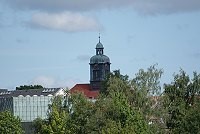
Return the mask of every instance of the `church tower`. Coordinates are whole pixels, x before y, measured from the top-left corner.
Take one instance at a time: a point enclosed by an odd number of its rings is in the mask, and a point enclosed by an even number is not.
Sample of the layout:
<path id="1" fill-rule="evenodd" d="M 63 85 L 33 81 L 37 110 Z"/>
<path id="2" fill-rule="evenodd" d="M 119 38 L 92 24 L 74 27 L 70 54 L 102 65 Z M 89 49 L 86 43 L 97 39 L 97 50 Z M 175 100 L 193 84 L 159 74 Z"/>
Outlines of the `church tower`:
<path id="1" fill-rule="evenodd" d="M 105 54 L 104 56 L 104 48 L 100 40 L 100 35 L 99 37 L 99 41 L 96 46 L 96 55 L 95 55 L 90 58 L 90 85 L 92 90 L 100 90 L 101 88 L 102 81 L 105 79 L 106 75 L 110 73 L 110 63 L 111 65 L 110 61 L 109 56 L 108 58 Z"/>

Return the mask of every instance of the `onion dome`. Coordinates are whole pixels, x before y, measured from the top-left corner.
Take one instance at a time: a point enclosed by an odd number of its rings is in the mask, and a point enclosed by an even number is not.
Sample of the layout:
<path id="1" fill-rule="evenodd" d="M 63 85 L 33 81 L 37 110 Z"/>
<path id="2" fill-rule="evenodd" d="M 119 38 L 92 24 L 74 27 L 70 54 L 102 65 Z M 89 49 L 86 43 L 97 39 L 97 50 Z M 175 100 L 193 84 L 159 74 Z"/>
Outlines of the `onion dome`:
<path id="1" fill-rule="evenodd" d="M 104 55 L 95 55 L 91 57 L 90 60 L 90 64 L 103 63 L 110 63 L 110 60 L 108 56 Z"/>
<path id="2" fill-rule="evenodd" d="M 104 49 L 104 48 L 101 42 L 100 42 L 96 45 L 96 49 Z"/>

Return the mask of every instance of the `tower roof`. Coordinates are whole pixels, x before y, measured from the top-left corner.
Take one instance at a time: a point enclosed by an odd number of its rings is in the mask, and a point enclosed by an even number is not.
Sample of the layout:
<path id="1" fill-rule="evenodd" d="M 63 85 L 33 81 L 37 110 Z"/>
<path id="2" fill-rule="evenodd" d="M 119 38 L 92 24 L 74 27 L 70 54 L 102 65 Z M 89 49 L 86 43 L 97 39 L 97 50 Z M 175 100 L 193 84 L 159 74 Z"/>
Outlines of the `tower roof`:
<path id="1" fill-rule="evenodd" d="M 99 41 L 97 45 L 96 44 L 96 49 L 104 49 L 103 45 L 100 40 L 100 32 L 99 35 Z"/>
<path id="2" fill-rule="evenodd" d="M 96 49 L 104 49 L 103 45 L 100 41 L 96 46 Z"/>
<path id="3" fill-rule="evenodd" d="M 110 63 L 110 61 L 109 57 L 103 54 L 103 49 L 104 49 L 103 45 L 100 40 L 100 34 L 99 36 L 99 41 L 96 46 L 96 55 L 92 56 L 90 59 L 90 64 L 94 64 L 98 63 L 96 64 L 101 63 Z"/>
<path id="4" fill-rule="evenodd" d="M 95 55 L 91 57 L 90 60 L 90 64 L 101 63 L 110 63 L 110 60 L 108 56 L 104 55 Z"/>

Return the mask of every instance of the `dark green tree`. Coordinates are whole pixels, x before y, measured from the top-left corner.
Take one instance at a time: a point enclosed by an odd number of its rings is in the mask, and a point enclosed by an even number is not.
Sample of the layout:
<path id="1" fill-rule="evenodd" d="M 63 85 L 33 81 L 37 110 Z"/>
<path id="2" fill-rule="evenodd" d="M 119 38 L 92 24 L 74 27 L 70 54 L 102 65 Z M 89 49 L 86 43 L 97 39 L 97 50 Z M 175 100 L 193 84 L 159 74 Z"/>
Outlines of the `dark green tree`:
<path id="1" fill-rule="evenodd" d="M 40 85 L 24 85 L 22 86 L 16 87 L 16 90 L 23 90 L 36 89 L 42 89 L 44 87 Z"/>
<path id="2" fill-rule="evenodd" d="M 43 128 L 42 129 L 43 125 L 44 123 L 45 125 L 45 120 L 44 120 L 40 118 L 36 118 L 33 122 L 33 126 L 35 134 L 40 134 L 41 133 Z"/>
<path id="3" fill-rule="evenodd" d="M 195 100 L 195 104 L 191 107 L 193 108 L 188 109 L 188 110 L 185 116 L 180 125 L 179 129 L 174 132 L 176 132 L 180 133 L 178 132 L 182 131 L 182 133 L 198 134 L 200 131 L 200 113 L 199 115 L 200 107 L 200 102 L 199 98 L 195 98 L 198 100 Z"/>
<path id="4" fill-rule="evenodd" d="M 200 88 L 200 74 L 195 73 L 194 71 L 193 78 L 194 79 L 190 79 L 189 75 L 187 75 L 185 71 L 181 70 L 180 71 L 178 75 L 177 73 L 174 77 L 174 81 L 170 84 L 165 84 L 164 89 L 165 89 L 164 94 L 164 101 L 163 103 L 164 107 L 168 112 L 165 117 L 166 117 L 166 126 L 174 133 L 190 133 L 193 131 L 194 133 L 199 132 L 200 132 L 200 126 L 199 128 L 200 120 L 199 121 L 200 114 L 196 111 L 200 110 L 199 100 Z"/>
<path id="5" fill-rule="evenodd" d="M 79 93 L 70 95 L 65 98 L 62 98 L 62 101 L 56 101 L 52 104 L 50 112 L 47 119 L 42 121 L 37 121 L 40 126 L 36 125 L 37 132 L 46 134 L 51 133 L 62 133 L 64 132 L 68 134 L 79 134 L 98 133 L 96 134 L 109 133 L 151 133 L 148 124 L 145 120 L 142 114 L 136 109 L 130 105 L 127 97 L 124 92 L 128 86 L 120 78 L 114 77 L 109 80 L 108 94 L 106 97 L 103 95 L 98 98 L 96 102 L 92 102 L 87 99 L 83 94 Z M 56 107 L 52 106 L 56 104 Z M 67 103 L 65 102 L 67 98 Z"/>
<path id="6" fill-rule="evenodd" d="M 34 122 L 35 133 L 42 134 L 48 134 L 52 133 L 57 134 L 63 134 L 70 133 L 67 127 L 68 126 L 67 123 L 69 119 L 69 114 L 67 110 L 63 106 L 63 98 L 60 96 L 58 96 L 54 98 L 52 105 L 50 105 L 49 109 L 48 118 L 44 120 L 37 118 Z"/>
<path id="7" fill-rule="evenodd" d="M 90 122 L 89 121 L 91 117 L 94 113 L 94 106 L 95 104 L 87 99 L 82 93 L 74 93 L 76 94 L 72 94 L 69 99 L 70 115 L 69 127 L 70 131 L 74 133 L 74 134 L 78 134 L 80 133 L 85 134 L 90 133 L 90 131 L 88 127 Z"/>
<path id="8" fill-rule="evenodd" d="M 134 107 L 142 113 L 146 120 L 147 121 L 150 123 L 151 123 L 153 119 L 153 124 L 149 125 L 153 128 L 151 129 L 155 128 L 155 132 L 158 133 L 162 133 L 163 129 L 161 129 L 163 125 L 161 122 L 162 114 L 164 111 L 161 105 L 160 106 L 160 102 L 162 98 L 160 95 L 161 95 L 161 87 L 160 80 L 163 73 L 163 70 L 157 68 L 157 65 L 154 65 L 146 69 L 148 70 L 140 69 L 139 71 L 136 75 L 131 81 L 131 89 L 132 93 L 129 98 L 131 98 L 129 100 L 133 107 Z"/>
<path id="9" fill-rule="evenodd" d="M 123 80 L 118 77 L 113 77 L 108 80 L 108 85 L 110 85 L 106 88 L 108 89 L 108 93 L 106 97 L 103 94 L 95 103 L 95 108 L 94 106 L 95 111 L 93 115 L 91 117 L 89 123 L 90 121 L 89 127 L 87 127 L 91 129 L 90 132 L 95 133 L 151 133 L 147 123 L 141 113 L 133 107 L 129 103 L 127 95 L 126 96 L 127 91 L 131 91 L 128 85 Z"/>
<path id="10" fill-rule="evenodd" d="M 101 90 L 100 89 L 100 93 L 104 95 L 108 95 L 109 92 L 108 89 L 109 84 L 110 86 L 109 79 L 118 78 L 123 81 L 123 84 L 124 82 L 127 86 L 129 82 L 128 75 L 122 75 L 120 72 L 120 70 L 116 70 L 112 72 L 107 75 L 105 79 L 102 83 L 103 86 Z"/>
<path id="11" fill-rule="evenodd" d="M 0 112 L 0 133 L 3 134 L 23 134 L 24 132 L 22 128 L 21 123 L 19 118 L 14 116 L 11 112 L 7 111 L 3 111 L 5 112 Z"/>
<path id="12" fill-rule="evenodd" d="M 130 106 L 135 108 L 135 110 L 140 112 L 145 119 L 146 121 L 150 123 L 152 119 L 153 118 L 156 122 L 150 125 L 155 132 L 159 132 L 162 133 L 163 129 L 159 129 L 163 126 L 163 123 L 160 123 L 161 121 L 162 114 L 164 111 L 159 103 L 160 102 L 162 97 L 160 97 L 161 93 L 161 90 L 160 79 L 163 73 L 163 69 L 156 69 L 157 65 L 152 65 L 154 66 L 150 66 L 147 70 L 141 69 L 139 71 L 136 75 L 132 80 L 129 80 L 127 75 L 121 75 L 119 70 L 117 70 L 112 73 L 110 73 L 104 83 L 104 87 L 105 87 L 102 93 L 108 97 L 109 92 L 113 91 L 116 92 L 120 91 L 121 92 L 125 95 L 127 99 Z"/>
<path id="13" fill-rule="evenodd" d="M 161 128 L 156 129 L 155 125 L 148 125 L 150 117 L 155 117 L 159 119 L 161 114 L 158 114 L 154 111 L 159 111 L 159 109 L 152 106 L 156 105 L 154 104 L 151 98 L 154 95 L 160 95 L 160 85 L 159 80 L 162 74 L 163 73 L 161 69 L 157 69 L 154 65 L 149 68 L 145 71 L 141 69 L 133 80 L 129 80 L 127 75 L 121 75 L 119 70 L 115 71 L 108 76 L 104 83 L 104 88 L 96 102 L 91 102 L 80 93 L 77 94 L 67 95 L 64 100 L 60 101 L 55 101 L 61 103 L 53 103 L 56 104 L 55 111 L 51 110 L 47 120 L 43 124 L 43 133 L 58 133 L 56 132 L 62 133 L 59 128 L 64 128 L 65 133 L 86 133 L 126 133 L 160 133 L 163 131 L 157 131 Z M 61 113 L 60 110 L 64 112 L 67 118 L 63 118 L 66 120 L 59 120 Z M 59 124 L 55 122 L 65 122 L 60 126 L 64 126 L 56 129 Z M 53 115 L 59 118 L 52 118 Z"/>

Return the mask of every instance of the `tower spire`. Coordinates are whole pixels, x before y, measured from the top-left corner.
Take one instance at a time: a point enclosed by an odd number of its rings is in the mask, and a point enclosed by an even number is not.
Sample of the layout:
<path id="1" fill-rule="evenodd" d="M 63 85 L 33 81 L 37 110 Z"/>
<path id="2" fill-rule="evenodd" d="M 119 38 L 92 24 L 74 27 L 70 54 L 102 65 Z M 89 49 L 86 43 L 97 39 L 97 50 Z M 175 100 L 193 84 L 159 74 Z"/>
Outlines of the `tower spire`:
<path id="1" fill-rule="evenodd" d="M 99 34 L 99 44 L 100 42 L 100 32 Z"/>

